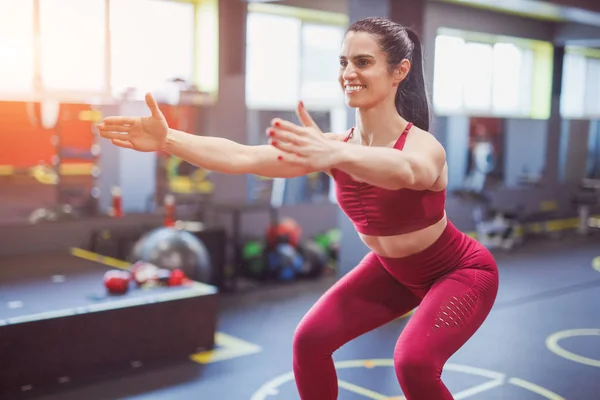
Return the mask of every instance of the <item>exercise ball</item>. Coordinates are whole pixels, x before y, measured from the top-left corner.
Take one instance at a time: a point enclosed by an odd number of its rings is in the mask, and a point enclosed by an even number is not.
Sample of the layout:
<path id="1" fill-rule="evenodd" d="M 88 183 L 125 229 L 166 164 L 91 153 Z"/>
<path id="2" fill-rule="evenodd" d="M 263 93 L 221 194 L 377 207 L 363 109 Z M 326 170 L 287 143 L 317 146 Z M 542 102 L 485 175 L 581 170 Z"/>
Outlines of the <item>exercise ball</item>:
<path id="1" fill-rule="evenodd" d="M 137 241 L 132 250 L 131 257 L 132 262 L 142 261 L 153 264 L 160 268 L 172 270 L 177 269 L 181 269 L 189 279 L 200 282 L 209 283 L 213 282 L 213 272 L 209 253 L 206 247 L 201 240 L 189 232 L 182 230 L 166 227 L 162 227 L 153 230 L 145 234 Z"/>

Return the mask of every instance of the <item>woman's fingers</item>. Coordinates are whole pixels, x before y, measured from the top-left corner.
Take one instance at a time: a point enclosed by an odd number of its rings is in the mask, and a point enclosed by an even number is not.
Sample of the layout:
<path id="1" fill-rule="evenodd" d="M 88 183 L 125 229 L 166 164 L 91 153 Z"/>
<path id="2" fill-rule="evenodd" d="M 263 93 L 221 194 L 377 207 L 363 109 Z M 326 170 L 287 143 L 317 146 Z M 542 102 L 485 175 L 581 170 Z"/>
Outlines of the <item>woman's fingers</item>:
<path id="1" fill-rule="evenodd" d="M 152 114 L 152 117 L 157 118 L 162 118 L 162 113 L 156 101 L 152 95 L 151 93 L 146 93 L 145 97 L 145 101 L 150 110 Z"/>
<path id="2" fill-rule="evenodd" d="M 273 140 L 270 140 L 270 144 L 274 147 L 284 152 L 289 153 L 294 153 L 295 150 L 297 150 L 295 145 L 286 142 L 282 142 L 275 139 L 271 139 Z"/>
<path id="3" fill-rule="evenodd" d="M 131 126 L 135 125 L 139 118 L 135 117 L 129 117 L 113 116 L 111 117 L 107 117 L 103 119 L 103 124 L 106 125 L 124 125 Z"/>
<path id="4" fill-rule="evenodd" d="M 314 121 L 304 106 L 303 102 L 299 101 L 297 105 L 296 112 L 297 115 L 303 126 L 307 127 L 311 127 L 318 128 L 317 124 Z"/>
<path id="5" fill-rule="evenodd" d="M 112 139 L 128 140 L 128 133 L 131 129 L 131 127 L 122 125 L 102 123 L 97 126 L 100 136 L 105 138 Z"/>
<path id="6" fill-rule="evenodd" d="M 112 132 L 110 131 L 117 132 L 128 132 L 131 128 L 130 126 L 118 125 L 111 125 L 101 124 L 97 126 L 97 127 L 99 131 L 105 131 Z"/>
<path id="7" fill-rule="evenodd" d="M 275 128 L 291 132 L 298 135 L 303 136 L 307 135 L 307 130 L 303 127 L 295 124 L 289 121 L 283 120 L 278 118 L 272 119 L 272 126 Z"/>
<path id="8" fill-rule="evenodd" d="M 295 133 L 290 131 L 288 131 L 282 128 L 268 128 L 267 131 L 267 135 L 272 139 L 279 141 L 292 143 L 296 145 L 302 144 L 306 141 L 302 137 Z"/>
<path id="9" fill-rule="evenodd" d="M 129 141 L 129 134 L 124 132 L 118 132 L 106 130 L 99 130 L 100 136 L 104 138 L 110 139 L 125 140 Z"/>

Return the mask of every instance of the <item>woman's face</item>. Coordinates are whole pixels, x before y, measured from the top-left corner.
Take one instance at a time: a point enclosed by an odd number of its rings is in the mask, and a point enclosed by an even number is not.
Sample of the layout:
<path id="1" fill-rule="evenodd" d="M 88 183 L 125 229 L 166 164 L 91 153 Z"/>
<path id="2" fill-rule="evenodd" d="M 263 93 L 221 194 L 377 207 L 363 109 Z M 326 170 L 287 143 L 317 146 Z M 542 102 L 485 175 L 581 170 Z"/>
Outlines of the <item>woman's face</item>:
<path id="1" fill-rule="evenodd" d="M 344 93 L 346 103 L 349 107 L 369 109 L 385 101 L 391 100 L 393 103 L 398 85 L 406 74 L 402 72 L 404 62 L 394 71 L 390 73 L 386 53 L 382 51 L 375 37 L 367 32 L 347 32 L 342 45 L 340 60 L 339 82 Z"/>

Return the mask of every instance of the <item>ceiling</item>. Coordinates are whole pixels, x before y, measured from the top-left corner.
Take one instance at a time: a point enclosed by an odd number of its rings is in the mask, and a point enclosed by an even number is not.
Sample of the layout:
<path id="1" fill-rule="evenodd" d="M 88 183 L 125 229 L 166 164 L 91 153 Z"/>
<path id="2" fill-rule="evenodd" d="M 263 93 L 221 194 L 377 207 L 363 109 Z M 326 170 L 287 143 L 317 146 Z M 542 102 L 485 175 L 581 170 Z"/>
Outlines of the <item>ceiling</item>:
<path id="1" fill-rule="evenodd" d="M 463 5 L 468 6 L 487 9 L 495 11 L 521 15 L 525 17 L 550 20 L 564 22 L 571 22 L 586 25 L 600 26 L 600 1 L 596 0 L 554 0 L 550 1 L 532 0 L 506 0 L 493 2 L 489 0 L 429 0 Z"/>
<path id="2" fill-rule="evenodd" d="M 523 17 L 548 20 L 560 22 L 567 22 L 600 27 L 600 0 L 501 0 L 427 0 L 456 4 L 523 16 Z M 347 13 L 349 0 L 243 0 L 250 2 L 273 2 L 278 4 L 341 13 Z M 407 2 L 412 0 L 397 0 Z"/>

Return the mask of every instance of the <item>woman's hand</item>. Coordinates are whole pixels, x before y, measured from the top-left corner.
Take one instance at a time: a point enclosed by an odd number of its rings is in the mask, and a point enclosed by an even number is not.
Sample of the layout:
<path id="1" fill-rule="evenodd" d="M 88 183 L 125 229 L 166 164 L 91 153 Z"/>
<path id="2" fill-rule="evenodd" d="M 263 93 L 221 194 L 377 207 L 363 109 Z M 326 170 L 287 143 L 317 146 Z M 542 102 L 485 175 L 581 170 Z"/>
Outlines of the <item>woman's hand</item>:
<path id="1" fill-rule="evenodd" d="M 120 147 L 132 149 L 143 152 L 159 151 L 163 148 L 169 128 L 165 118 L 151 94 L 147 93 L 145 99 L 152 115 L 146 117 L 108 117 L 104 119 L 102 123 L 98 125 L 98 129 L 101 136 L 105 138 L 110 139 L 113 144 Z"/>
<path id="2" fill-rule="evenodd" d="M 314 121 L 306 110 L 301 102 L 299 101 L 296 112 L 303 126 L 299 126 L 291 122 L 283 120 L 277 118 L 272 121 L 272 126 L 267 129 L 267 134 L 270 138 L 270 144 L 285 153 L 279 157 L 281 161 L 312 168 L 316 170 L 328 170 L 335 164 L 340 150 L 345 144 L 339 141 L 328 139 Z"/>

